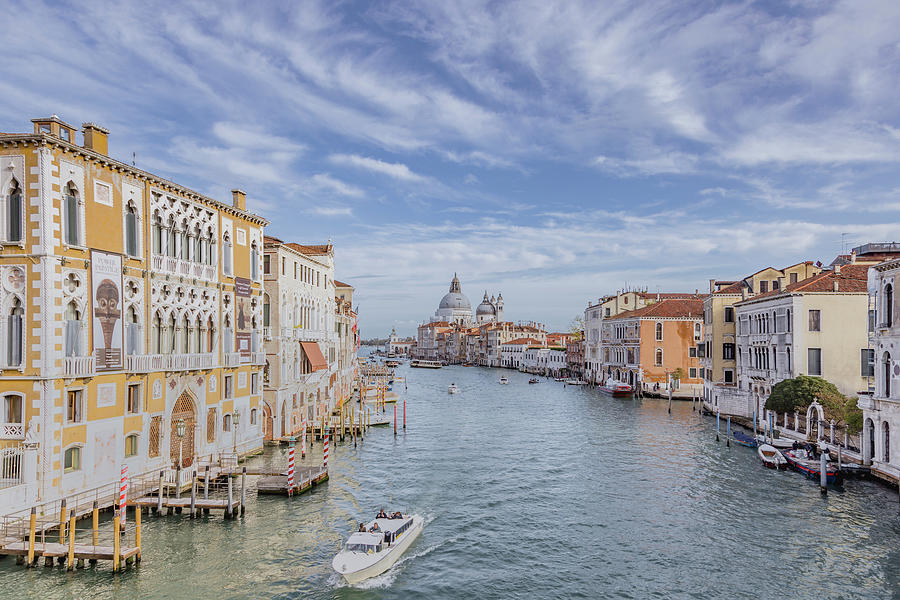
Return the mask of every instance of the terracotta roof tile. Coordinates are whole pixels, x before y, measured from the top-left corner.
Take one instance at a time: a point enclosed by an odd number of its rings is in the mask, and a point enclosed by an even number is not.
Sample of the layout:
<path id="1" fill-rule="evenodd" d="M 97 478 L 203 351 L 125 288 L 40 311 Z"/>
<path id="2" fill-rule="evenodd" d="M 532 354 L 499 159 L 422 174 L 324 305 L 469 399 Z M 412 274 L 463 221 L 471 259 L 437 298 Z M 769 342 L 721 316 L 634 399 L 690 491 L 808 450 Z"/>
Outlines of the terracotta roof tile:
<path id="1" fill-rule="evenodd" d="M 352 285 L 336 280 L 332 280 L 336 288 L 337 287 L 343 287 L 348 288 L 353 287 Z"/>
<path id="2" fill-rule="evenodd" d="M 521 338 L 505 342 L 503 344 L 527 345 L 536 344 L 540 344 L 540 341 L 530 337 L 528 338 Z"/>
<path id="3" fill-rule="evenodd" d="M 664 299 L 639 309 L 624 312 L 614 316 L 609 317 L 610 320 L 615 319 L 633 318 L 637 317 L 642 318 L 652 318 L 656 317 L 661 318 L 671 318 L 684 317 L 688 318 L 701 317 L 703 313 L 702 302 L 698 297 L 691 295 L 691 299 L 686 299 L 672 298 Z"/>
<path id="4" fill-rule="evenodd" d="M 311 255 L 322 255 L 330 253 L 334 246 L 330 244 L 306 245 L 291 242 L 284 244 L 287 246 L 301 253 Z"/>
<path id="5" fill-rule="evenodd" d="M 849 264 L 841 267 L 840 273 L 830 270 L 824 271 L 816 275 L 789 285 L 782 290 L 775 290 L 748 298 L 745 302 L 768 298 L 787 293 L 811 293 L 834 292 L 834 283 L 838 284 L 838 293 L 852 293 L 867 292 L 867 282 L 868 268 L 872 265 L 864 264 Z"/>

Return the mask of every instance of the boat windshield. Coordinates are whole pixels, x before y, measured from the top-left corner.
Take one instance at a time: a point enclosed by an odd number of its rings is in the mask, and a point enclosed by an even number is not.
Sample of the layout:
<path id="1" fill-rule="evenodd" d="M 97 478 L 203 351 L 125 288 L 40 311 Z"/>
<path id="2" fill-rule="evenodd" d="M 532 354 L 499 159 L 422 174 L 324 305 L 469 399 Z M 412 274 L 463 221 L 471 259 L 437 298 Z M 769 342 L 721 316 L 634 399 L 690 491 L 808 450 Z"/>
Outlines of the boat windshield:
<path id="1" fill-rule="evenodd" d="M 379 544 L 375 545 L 371 544 L 349 543 L 346 546 L 346 550 L 351 552 L 372 553 L 381 551 L 383 545 Z"/>

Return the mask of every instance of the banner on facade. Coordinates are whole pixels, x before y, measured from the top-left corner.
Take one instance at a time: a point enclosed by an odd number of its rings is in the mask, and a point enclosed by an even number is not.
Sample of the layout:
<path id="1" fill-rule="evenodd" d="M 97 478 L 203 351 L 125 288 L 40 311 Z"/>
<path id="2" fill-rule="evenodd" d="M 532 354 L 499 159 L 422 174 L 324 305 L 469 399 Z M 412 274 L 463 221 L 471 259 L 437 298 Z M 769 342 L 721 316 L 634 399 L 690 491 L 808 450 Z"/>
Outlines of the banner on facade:
<path id="1" fill-rule="evenodd" d="M 124 369 L 123 360 L 123 345 L 124 341 L 122 311 L 122 259 L 121 255 L 91 250 L 92 311 L 93 349 L 97 371 Z"/>
<path id="2" fill-rule="evenodd" d="M 251 294 L 251 280 L 239 277 L 235 279 L 235 291 L 237 310 L 236 344 L 240 357 L 241 363 L 250 362 L 251 358 L 251 349 L 252 328 L 250 306 L 249 301 Z"/>

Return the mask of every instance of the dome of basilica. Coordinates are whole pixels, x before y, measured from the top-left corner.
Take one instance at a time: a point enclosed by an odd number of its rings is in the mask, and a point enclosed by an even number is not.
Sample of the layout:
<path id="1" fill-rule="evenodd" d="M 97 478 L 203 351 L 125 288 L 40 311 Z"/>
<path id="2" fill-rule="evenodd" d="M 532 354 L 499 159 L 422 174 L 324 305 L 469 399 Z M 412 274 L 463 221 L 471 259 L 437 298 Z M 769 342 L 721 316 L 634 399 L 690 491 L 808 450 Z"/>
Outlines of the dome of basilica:
<path id="1" fill-rule="evenodd" d="M 471 306 L 468 299 L 461 291 L 460 283 L 458 278 L 455 273 L 449 291 L 442 299 L 439 305 L 439 309 L 452 309 L 471 310 Z"/>
<path id="2" fill-rule="evenodd" d="M 477 307 L 476 311 L 476 315 L 496 315 L 496 310 L 495 306 L 491 303 L 487 295 L 486 291 L 482 303 Z"/>

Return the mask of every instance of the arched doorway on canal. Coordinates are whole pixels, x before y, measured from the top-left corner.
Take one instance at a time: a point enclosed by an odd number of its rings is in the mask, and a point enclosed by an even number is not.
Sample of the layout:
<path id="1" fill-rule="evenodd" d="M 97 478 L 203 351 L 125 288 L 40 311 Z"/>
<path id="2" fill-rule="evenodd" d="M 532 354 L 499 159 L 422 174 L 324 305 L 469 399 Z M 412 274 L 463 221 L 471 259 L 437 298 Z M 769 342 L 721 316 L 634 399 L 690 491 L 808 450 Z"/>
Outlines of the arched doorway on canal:
<path id="1" fill-rule="evenodd" d="M 194 440 L 196 425 L 196 418 L 193 399 L 188 392 L 183 392 L 174 405 L 171 416 L 170 429 L 170 457 L 173 464 L 178 465 L 179 456 L 181 456 L 181 467 L 185 468 L 193 465 L 194 451 Z M 177 432 L 177 427 L 180 420 L 184 420 L 184 436 L 179 439 Z"/>
<path id="2" fill-rule="evenodd" d="M 264 440 L 269 441 L 273 440 L 273 434 L 274 420 L 272 414 L 272 410 L 266 402 L 263 402 L 263 416 Z"/>
<path id="3" fill-rule="evenodd" d="M 870 464 L 876 458 L 875 451 L 875 425 L 871 418 L 867 418 L 864 423 L 863 434 L 864 441 L 863 444 L 863 452 L 864 464 Z"/>

